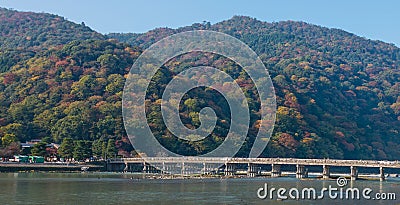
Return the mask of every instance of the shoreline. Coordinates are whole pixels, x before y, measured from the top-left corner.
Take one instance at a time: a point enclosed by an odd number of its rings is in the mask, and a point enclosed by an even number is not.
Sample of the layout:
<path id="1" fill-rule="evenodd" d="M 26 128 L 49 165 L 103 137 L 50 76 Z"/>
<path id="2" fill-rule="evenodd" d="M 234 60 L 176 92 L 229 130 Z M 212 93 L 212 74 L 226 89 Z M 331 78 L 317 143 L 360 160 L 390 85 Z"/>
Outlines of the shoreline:
<path id="1" fill-rule="evenodd" d="M 70 164 L 65 163 L 61 164 L 49 163 L 0 163 L 0 172 L 10 173 L 17 172 L 30 172 L 35 171 L 56 172 L 75 172 L 82 171 L 82 167 L 89 167 L 88 169 L 91 171 L 102 171 L 104 170 L 104 166 L 100 165 L 90 164 L 78 164 L 68 163 Z"/>

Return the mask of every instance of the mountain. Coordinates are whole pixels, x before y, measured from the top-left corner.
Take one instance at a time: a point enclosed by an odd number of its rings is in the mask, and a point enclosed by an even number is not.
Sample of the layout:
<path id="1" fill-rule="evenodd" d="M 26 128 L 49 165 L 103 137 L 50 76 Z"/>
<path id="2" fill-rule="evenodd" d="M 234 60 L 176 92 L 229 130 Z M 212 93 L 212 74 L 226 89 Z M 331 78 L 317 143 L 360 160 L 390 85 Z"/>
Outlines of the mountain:
<path id="1" fill-rule="evenodd" d="M 3 72 L 14 65 L 18 61 L 22 59 L 27 59 L 34 56 L 35 52 L 66 44 L 72 40 L 105 39 L 103 35 L 92 30 L 83 24 L 76 24 L 66 20 L 62 17 L 55 15 L 43 13 L 23 12 L 18 12 L 11 10 L 0 8 L 0 72 Z"/>
<path id="2" fill-rule="evenodd" d="M 119 147 L 127 147 L 123 150 L 130 152 L 132 148 L 128 144 L 129 140 L 122 141 L 121 136 L 124 136 L 121 113 L 121 96 L 124 83 L 124 74 L 128 72 L 133 62 L 138 53 L 128 46 L 111 40 L 83 25 L 70 22 L 59 16 L 43 13 L 21 12 L 4 9 L 0 9 L 0 100 L 0 127 L 1 147 L 7 147 L 11 142 L 16 141 L 24 142 L 33 139 L 51 137 L 51 142 L 61 143 L 63 139 L 84 140 L 96 141 L 99 146 L 106 146 L 111 137 Z M 104 156 L 101 152 L 98 156 Z M 118 141 L 115 136 L 119 136 Z"/>
<path id="3" fill-rule="evenodd" d="M 400 49 L 392 44 L 366 39 L 338 29 L 331 29 L 300 22 L 288 21 L 273 23 L 262 22 L 250 17 L 236 16 L 231 19 L 212 25 L 208 23 L 198 24 L 177 29 L 161 28 L 153 30 L 143 34 L 108 34 L 109 37 L 140 47 L 145 48 L 157 41 L 171 34 L 198 29 L 208 29 L 229 34 L 241 40 L 251 47 L 262 59 L 269 71 L 276 89 L 278 107 L 277 120 L 273 137 L 265 153 L 268 156 L 351 158 L 397 159 L 400 155 L 398 149 L 400 110 L 399 84 L 400 74 Z"/>
<path id="4" fill-rule="evenodd" d="M 76 24 L 67 20 L 60 16 L 44 13 L 22 12 L 18 12 L 11 10 L 0 8 L 0 46 L 2 49 L 7 48 L 13 49 L 26 48 L 33 48 L 31 49 L 39 48 L 52 47 L 65 44 L 72 40 L 101 39 L 105 39 L 103 35 L 94 31 L 83 24 Z"/>
<path id="5" fill-rule="evenodd" d="M 64 138 L 92 141 L 97 151 L 110 139 L 115 140 L 115 145 L 123 155 L 133 151 L 126 137 L 121 116 L 121 99 L 124 82 L 131 65 L 144 49 L 166 36 L 187 30 L 207 29 L 227 33 L 245 42 L 258 54 L 268 69 L 274 84 L 277 97 L 277 120 L 272 138 L 262 156 L 280 157 L 371 159 L 398 159 L 400 155 L 399 133 L 400 127 L 400 49 L 392 44 L 369 40 L 341 30 L 326 28 L 301 22 L 288 21 L 273 23 L 262 22 L 250 17 L 238 16 L 216 24 L 199 23 L 177 29 L 161 28 L 141 34 L 109 34 L 104 36 L 83 25 L 75 24 L 55 15 L 12 11 L 0 9 L 1 30 L 0 61 L 0 133 L 3 147 L 13 140 L 24 141 L 36 138 L 51 137 L 54 142 L 61 142 Z M 178 57 L 167 63 L 157 74 L 148 91 L 148 123 L 160 142 L 170 149 L 182 154 L 194 155 L 214 149 L 223 139 L 229 128 L 229 108 L 223 98 L 217 92 L 204 88 L 194 89 L 183 98 L 181 105 L 181 120 L 187 126 L 193 128 L 199 126 L 198 113 L 202 107 L 209 106 L 215 110 L 219 119 L 212 135 L 201 141 L 193 143 L 178 140 L 166 129 L 161 117 L 159 99 L 164 88 L 179 70 L 198 65 L 210 65 L 222 69 L 237 80 L 250 100 L 251 116 L 251 129 L 238 156 L 246 156 L 257 132 L 258 108 L 258 96 L 248 75 L 242 72 L 240 67 L 222 56 L 206 53 L 194 53 Z"/>

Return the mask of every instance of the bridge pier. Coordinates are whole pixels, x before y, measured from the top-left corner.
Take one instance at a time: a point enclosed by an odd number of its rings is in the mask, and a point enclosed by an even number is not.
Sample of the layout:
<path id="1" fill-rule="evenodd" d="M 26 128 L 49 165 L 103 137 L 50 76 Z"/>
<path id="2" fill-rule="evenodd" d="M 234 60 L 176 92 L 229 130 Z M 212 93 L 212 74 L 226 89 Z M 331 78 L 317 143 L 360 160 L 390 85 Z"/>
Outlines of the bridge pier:
<path id="1" fill-rule="evenodd" d="M 271 167 L 272 168 L 271 171 L 271 177 L 280 177 L 281 175 L 281 165 L 277 164 L 272 164 Z"/>
<path id="2" fill-rule="evenodd" d="M 143 173 L 147 174 L 152 173 L 157 173 L 157 169 L 149 164 L 145 163 L 143 163 Z"/>
<path id="3" fill-rule="evenodd" d="M 248 162 L 247 176 L 250 177 L 254 177 L 256 176 L 258 171 L 257 168 L 258 168 L 255 164 L 249 163 Z"/>
<path id="4" fill-rule="evenodd" d="M 213 168 L 212 164 L 206 164 L 204 161 L 203 166 L 202 170 L 201 170 L 203 175 L 209 174 L 214 171 L 215 171 Z"/>
<path id="5" fill-rule="evenodd" d="M 225 163 L 225 167 L 224 172 L 225 176 L 233 176 L 235 173 L 235 165 L 233 164 Z"/>
<path id="6" fill-rule="evenodd" d="M 133 172 L 154 173 L 166 173 L 187 175 L 193 173 L 201 173 L 205 174 L 210 173 L 221 173 L 220 170 L 227 175 L 235 175 L 237 167 L 244 167 L 248 165 L 247 170 L 247 174 L 250 178 L 260 174 L 259 166 L 272 165 L 271 177 L 277 177 L 281 176 L 281 168 L 282 164 L 296 165 L 296 178 L 302 178 L 307 177 L 307 166 L 322 166 L 322 179 L 330 179 L 330 166 L 346 167 L 350 167 L 350 176 L 352 180 L 356 180 L 359 175 L 358 171 L 360 167 L 372 167 L 379 168 L 379 177 L 381 181 L 386 179 L 384 169 L 389 168 L 400 169 L 400 161 L 388 161 L 364 160 L 337 160 L 315 159 L 294 159 L 290 158 L 286 159 L 264 158 L 234 158 L 230 159 L 213 157 L 200 158 L 190 157 L 185 158 L 183 157 L 155 157 L 153 158 L 149 158 L 147 162 L 141 158 L 128 158 L 108 159 L 106 160 L 104 169 L 110 172 Z M 220 165 L 225 163 L 225 170 Z M 157 168 L 150 165 L 154 164 Z"/>
<path id="7" fill-rule="evenodd" d="M 150 169 L 152 169 L 151 165 L 147 164 L 145 164 L 144 168 L 144 172 L 147 173 L 147 174 L 152 172 L 152 170 Z"/>
<path id="8" fill-rule="evenodd" d="M 207 168 L 206 163 L 203 163 L 203 166 L 202 173 L 200 174 L 204 175 L 208 173 L 207 170 Z"/>
<path id="9" fill-rule="evenodd" d="M 185 175 L 185 164 L 183 161 L 181 164 L 181 174 L 182 176 Z"/>
<path id="10" fill-rule="evenodd" d="M 303 165 L 301 165 L 297 164 L 296 167 L 296 178 L 300 179 L 305 178 L 309 177 L 308 176 L 308 170 L 304 168 L 306 167 Z"/>
<path id="11" fill-rule="evenodd" d="M 165 162 L 162 162 L 162 169 L 160 170 L 162 175 L 163 174 L 164 174 L 166 170 Z"/>
<path id="12" fill-rule="evenodd" d="M 323 171 L 322 175 L 323 179 L 329 179 L 330 177 L 330 167 L 327 165 L 323 165 Z"/>
<path id="13" fill-rule="evenodd" d="M 358 171 L 356 166 L 351 166 L 350 168 L 351 172 L 350 170 L 351 174 L 350 172 L 351 180 L 356 180 L 358 177 Z"/>
<path id="14" fill-rule="evenodd" d="M 378 175 L 380 175 L 379 179 L 380 177 L 380 181 L 384 181 L 385 180 L 384 169 L 383 167 L 380 167 L 380 174 Z"/>

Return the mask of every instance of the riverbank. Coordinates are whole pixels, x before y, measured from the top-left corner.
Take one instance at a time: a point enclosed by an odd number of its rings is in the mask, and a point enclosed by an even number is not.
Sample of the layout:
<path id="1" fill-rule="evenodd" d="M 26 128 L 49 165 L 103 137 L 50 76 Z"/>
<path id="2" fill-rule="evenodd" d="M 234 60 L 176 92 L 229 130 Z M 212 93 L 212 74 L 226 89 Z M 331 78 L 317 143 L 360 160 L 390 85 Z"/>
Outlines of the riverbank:
<path id="1" fill-rule="evenodd" d="M 85 169 L 88 168 L 87 171 L 102 171 L 104 170 L 104 166 L 100 164 L 70 164 L 62 163 L 64 164 L 48 163 L 32 163 L 34 164 L 28 163 L 0 163 L 0 172 L 25 172 L 36 171 L 57 172 L 79 172 L 83 170 L 81 169 Z"/>

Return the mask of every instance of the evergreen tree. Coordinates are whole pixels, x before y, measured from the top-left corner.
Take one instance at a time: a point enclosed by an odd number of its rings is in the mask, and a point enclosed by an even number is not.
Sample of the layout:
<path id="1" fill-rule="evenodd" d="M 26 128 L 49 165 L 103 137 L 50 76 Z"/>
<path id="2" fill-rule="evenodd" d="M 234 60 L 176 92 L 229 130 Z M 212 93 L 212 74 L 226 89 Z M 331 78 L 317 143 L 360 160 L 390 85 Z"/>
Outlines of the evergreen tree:
<path id="1" fill-rule="evenodd" d="M 73 157 L 74 147 L 74 143 L 72 138 L 64 138 L 61 144 L 59 149 L 58 150 L 58 154 L 59 152 L 60 156 L 66 158 L 64 159 L 69 159 Z"/>
<path id="2" fill-rule="evenodd" d="M 83 158 L 84 160 L 84 151 L 83 153 L 84 145 L 84 141 L 80 140 L 76 141 L 75 140 L 75 145 L 73 153 L 73 158 L 78 161 L 82 160 Z"/>
<path id="3" fill-rule="evenodd" d="M 31 154 L 35 156 L 45 156 L 46 154 L 46 147 L 47 143 L 42 141 L 34 145 L 31 151 Z"/>
<path id="4" fill-rule="evenodd" d="M 92 150 L 93 156 L 97 157 L 101 158 L 100 157 L 104 156 L 103 153 L 103 140 L 99 139 L 98 140 L 94 140 L 92 144 Z"/>
<path id="5" fill-rule="evenodd" d="M 116 156 L 117 152 L 117 150 L 115 146 L 115 140 L 113 139 L 109 139 L 107 145 L 107 154 L 106 152 L 107 158 L 114 158 Z"/>

